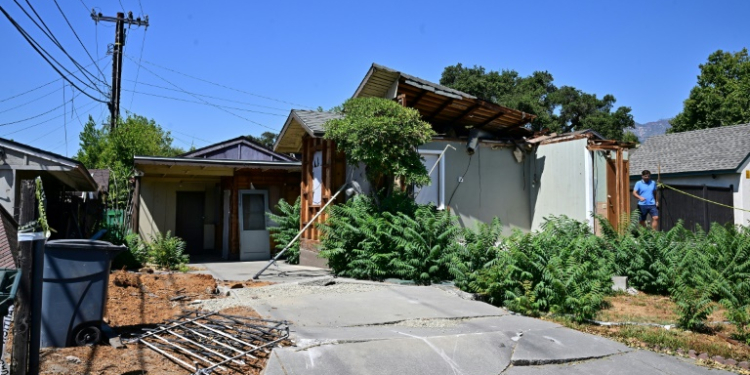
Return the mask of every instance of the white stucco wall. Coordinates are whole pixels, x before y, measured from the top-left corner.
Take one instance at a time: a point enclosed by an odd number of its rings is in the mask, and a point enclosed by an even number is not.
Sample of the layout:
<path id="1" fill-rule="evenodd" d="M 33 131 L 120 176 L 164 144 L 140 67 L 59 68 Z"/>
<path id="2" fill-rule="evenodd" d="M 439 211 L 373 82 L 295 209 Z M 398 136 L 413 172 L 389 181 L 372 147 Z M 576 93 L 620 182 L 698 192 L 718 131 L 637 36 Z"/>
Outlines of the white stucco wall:
<path id="1" fill-rule="evenodd" d="M 587 222 L 592 225 L 591 211 L 593 210 L 593 170 L 591 153 L 586 148 L 588 143 L 587 139 L 576 140 L 539 146 L 532 162 L 531 171 L 529 175 L 532 187 L 531 201 L 533 214 L 531 230 L 539 230 L 545 219 L 552 215 L 565 215 L 575 220 Z"/>

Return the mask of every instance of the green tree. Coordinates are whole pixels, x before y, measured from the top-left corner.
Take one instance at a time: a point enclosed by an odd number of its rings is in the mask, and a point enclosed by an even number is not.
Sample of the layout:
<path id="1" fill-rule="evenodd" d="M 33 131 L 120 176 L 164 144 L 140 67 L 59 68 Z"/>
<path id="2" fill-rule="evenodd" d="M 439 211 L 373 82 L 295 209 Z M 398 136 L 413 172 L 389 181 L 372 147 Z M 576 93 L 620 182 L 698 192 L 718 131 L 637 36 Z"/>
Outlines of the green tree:
<path id="1" fill-rule="evenodd" d="M 688 98 L 684 102 L 683 111 L 670 121 L 671 127 L 667 132 L 672 133 L 723 126 L 740 124 L 750 122 L 750 58 L 747 47 L 739 52 L 733 53 L 719 50 L 710 55 L 706 63 L 699 65 L 700 71 L 697 84 L 691 91 Z"/>
<path id="2" fill-rule="evenodd" d="M 606 95 L 600 99 L 594 94 L 589 94 L 570 86 L 556 87 L 551 73 L 544 71 L 537 71 L 526 77 L 520 76 L 518 72 L 512 70 L 494 71 L 487 72 L 482 66 L 464 67 L 461 63 L 444 68 L 440 83 L 501 105 L 536 115 L 538 117 L 530 124 L 533 130 L 549 129 L 558 132 L 565 132 L 588 129 L 593 129 L 607 138 L 622 140 L 626 129 L 634 128 L 635 123 L 628 107 L 620 107 L 613 111 L 615 100 L 613 95 Z"/>
<path id="3" fill-rule="evenodd" d="M 257 136 L 248 135 L 249 138 L 267 148 L 272 149 L 278 137 L 278 133 L 269 132 L 267 131 L 256 137 Z"/>
<path id="4" fill-rule="evenodd" d="M 110 201 L 116 205 L 124 203 L 129 195 L 129 180 L 133 173 L 133 159 L 134 155 L 157 156 L 174 156 L 184 153 L 184 150 L 172 146 L 172 139 L 169 131 L 163 130 L 154 120 L 133 114 L 129 114 L 126 119 L 118 119 L 118 125 L 114 130 L 110 130 L 109 125 L 97 126 L 91 116 L 79 136 L 80 142 L 80 147 L 75 159 L 81 161 L 88 169 L 107 169 L 111 170 L 110 183 Z"/>
<path id="5" fill-rule="evenodd" d="M 325 137 L 336 142 L 337 147 L 346 155 L 348 163 L 356 165 L 362 162 L 366 167 L 367 177 L 374 186 L 386 186 L 388 196 L 392 192 L 393 182 L 402 178 L 406 184 L 426 185 L 430 180 L 416 147 L 430 141 L 434 133 L 430 124 L 422 120 L 418 111 L 412 108 L 406 108 L 393 101 L 380 98 L 353 98 L 346 101 L 342 107 L 345 117 L 328 121 L 324 126 L 326 131 Z"/>

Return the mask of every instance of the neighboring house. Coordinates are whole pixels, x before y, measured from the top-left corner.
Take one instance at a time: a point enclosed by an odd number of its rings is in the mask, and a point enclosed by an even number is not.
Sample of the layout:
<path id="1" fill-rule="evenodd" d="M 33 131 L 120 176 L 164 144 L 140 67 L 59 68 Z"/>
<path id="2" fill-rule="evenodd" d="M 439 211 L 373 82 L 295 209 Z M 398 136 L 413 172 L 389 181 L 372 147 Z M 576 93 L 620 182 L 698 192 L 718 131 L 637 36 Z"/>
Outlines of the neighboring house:
<path id="1" fill-rule="evenodd" d="M 654 179 L 688 193 L 727 205 L 750 210 L 750 123 L 656 136 L 650 138 L 633 152 L 631 159 L 631 186 L 638 180 L 643 170 L 650 170 Z M 668 189 L 662 189 L 659 196 L 661 228 L 665 230 L 672 228 L 681 218 L 689 229 L 698 224 L 705 228 L 713 222 L 723 223 L 732 223 L 746 226 L 750 224 L 750 212 L 723 207 L 705 202 Z"/>
<path id="2" fill-rule="evenodd" d="M 17 233 L 18 225 L 11 215 L 0 205 L 0 268 L 17 268 L 16 257 L 15 255 L 17 251 Z"/>
<path id="3" fill-rule="evenodd" d="M 266 213 L 274 209 L 281 197 L 292 204 L 299 195 L 301 163 L 290 156 L 274 152 L 246 137 L 239 137 L 189 152 L 178 157 L 135 156 L 134 161 L 137 172 L 135 192 L 136 198 L 132 225 L 145 241 L 160 233 L 164 235 L 167 231 L 186 240 L 188 253 L 193 257 L 220 258 L 234 260 L 266 260 L 270 258 L 271 243 L 266 226 L 274 224 L 267 219 Z"/>
<path id="4" fill-rule="evenodd" d="M 488 223 L 496 216 L 501 220 L 507 233 L 515 229 L 526 231 L 537 230 L 549 215 L 564 215 L 593 224 L 592 212 L 600 213 L 614 223 L 628 210 L 628 160 L 627 148 L 589 131 L 558 135 L 539 135 L 525 127 L 535 116 L 495 104 L 465 93 L 378 65 L 374 63 L 355 92 L 354 97 L 379 97 L 396 100 L 403 105 L 417 109 L 438 134 L 431 142 L 419 148 L 428 171 L 439 162 L 431 175 L 432 184 L 421 189 L 415 197 L 419 203 L 433 203 L 440 209 L 449 209 L 457 215 L 461 225 L 474 228 L 481 222 Z M 325 121 L 341 115 L 325 112 L 292 110 L 274 146 L 276 152 L 302 154 L 301 225 L 307 224 L 346 181 L 356 181 L 366 193 L 369 189 L 362 167 L 349 165 L 332 141 L 323 139 Z M 326 265 L 317 256 L 321 231 L 312 226 L 302 234 L 300 263 L 311 265 Z M 323 213 L 317 222 L 323 222 L 327 219 Z"/>
<path id="5" fill-rule="evenodd" d="M 0 138 L 0 205 L 16 219 L 18 215 L 21 186 L 21 180 L 32 180 L 40 175 L 47 200 L 48 223 L 57 231 L 52 233 L 52 238 L 86 238 L 92 233 L 87 233 L 82 220 L 79 216 L 76 207 L 87 198 L 83 195 L 74 195 L 74 192 L 92 192 L 94 197 L 98 192 L 98 186 L 91 174 L 80 162 L 63 156 L 5 139 Z"/>

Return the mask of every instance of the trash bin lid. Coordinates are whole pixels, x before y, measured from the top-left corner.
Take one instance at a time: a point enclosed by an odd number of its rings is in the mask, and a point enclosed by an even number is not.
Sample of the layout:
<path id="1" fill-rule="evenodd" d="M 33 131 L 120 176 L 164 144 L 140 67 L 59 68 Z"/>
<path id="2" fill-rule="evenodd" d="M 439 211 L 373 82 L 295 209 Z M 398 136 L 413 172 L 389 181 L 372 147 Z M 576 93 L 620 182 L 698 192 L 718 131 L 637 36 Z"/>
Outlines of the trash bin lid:
<path id="1" fill-rule="evenodd" d="M 66 249 L 64 248 L 79 249 L 104 250 L 104 251 L 111 250 L 117 251 L 127 249 L 123 244 L 118 246 L 106 241 L 83 239 L 61 239 L 59 240 L 51 240 L 46 243 L 46 247 L 52 247 Z"/>

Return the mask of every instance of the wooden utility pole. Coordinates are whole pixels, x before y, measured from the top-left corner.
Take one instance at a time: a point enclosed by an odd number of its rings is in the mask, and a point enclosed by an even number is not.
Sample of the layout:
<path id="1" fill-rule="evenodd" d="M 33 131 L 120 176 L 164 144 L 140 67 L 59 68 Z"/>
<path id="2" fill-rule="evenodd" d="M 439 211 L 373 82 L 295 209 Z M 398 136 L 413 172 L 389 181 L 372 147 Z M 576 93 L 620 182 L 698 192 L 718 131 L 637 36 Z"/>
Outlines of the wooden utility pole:
<path id="1" fill-rule="evenodd" d="M 132 12 L 128 12 L 128 17 L 126 18 L 124 13 L 118 12 L 116 17 L 103 16 L 102 13 L 97 13 L 92 9 L 91 17 L 96 22 L 102 21 L 115 23 L 115 42 L 113 46 L 112 85 L 111 99 L 108 105 L 110 111 L 111 129 L 113 130 L 116 126 L 119 114 L 123 52 L 126 39 L 124 28 L 124 24 L 148 27 L 149 23 L 148 15 L 142 19 L 139 17 L 134 19 Z"/>
<path id="2" fill-rule="evenodd" d="M 16 298 L 16 307 L 14 315 L 13 350 L 11 369 L 12 375 L 26 375 L 28 371 L 30 335 L 31 317 L 31 306 L 32 298 L 31 291 L 32 285 L 33 241 L 18 241 L 18 266 L 21 271 L 21 278 Z M 35 199 L 35 185 L 33 180 L 23 180 L 21 183 L 20 206 L 18 223 L 20 227 L 36 220 Z"/>

